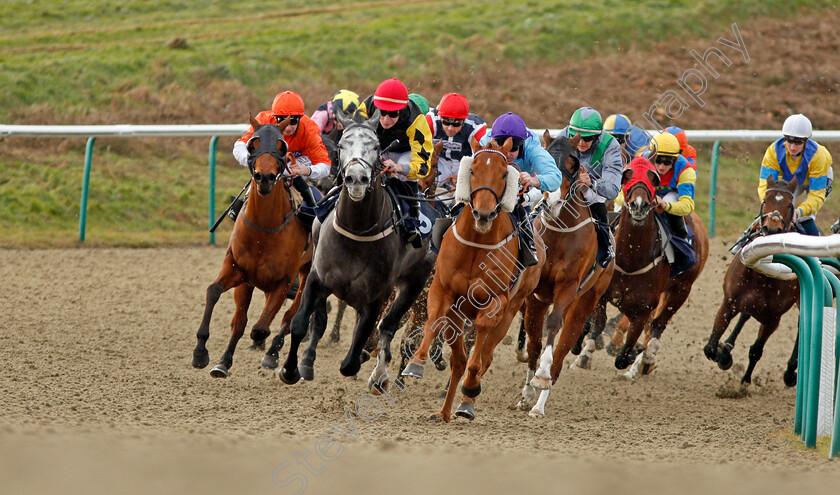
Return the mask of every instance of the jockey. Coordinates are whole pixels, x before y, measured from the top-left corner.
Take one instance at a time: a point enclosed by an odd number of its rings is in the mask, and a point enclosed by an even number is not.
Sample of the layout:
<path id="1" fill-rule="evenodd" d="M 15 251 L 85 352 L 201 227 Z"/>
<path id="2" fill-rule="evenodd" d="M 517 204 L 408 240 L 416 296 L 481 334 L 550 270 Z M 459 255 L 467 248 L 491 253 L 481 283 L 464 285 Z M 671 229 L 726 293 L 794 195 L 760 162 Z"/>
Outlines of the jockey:
<path id="1" fill-rule="evenodd" d="M 632 125 L 628 117 L 622 114 L 611 114 L 605 120 L 603 126 L 603 131 L 613 136 L 619 144 L 621 148 L 621 153 L 624 166 L 631 161 L 632 156 L 627 150 L 627 146 L 626 139 Z"/>
<path id="2" fill-rule="evenodd" d="M 688 232 L 685 221 L 685 216 L 690 215 L 694 210 L 695 204 L 694 199 L 695 193 L 696 171 L 684 156 L 680 155 L 680 144 L 675 136 L 667 132 L 663 132 L 654 136 L 649 149 L 641 154 L 648 159 L 654 149 L 656 154 L 654 166 L 660 177 L 660 184 L 656 189 L 656 194 L 652 202 L 657 212 L 664 213 L 669 222 L 672 238 L 678 238 L 675 242 L 677 248 L 683 247 L 688 249 L 675 249 L 675 256 L 685 255 L 676 260 L 671 273 L 673 277 L 685 271 L 693 265 L 696 259 L 691 259 L 693 252 L 692 244 L 693 240 Z"/>
<path id="3" fill-rule="evenodd" d="M 696 170 L 696 161 L 697 153 L 695 148 L 688 144 L 686 135 L 684 130 L 675 126 L 671 126 L 665 129 L 666 132 L 676 136 L 680 147 L 680 154 L 686 158 L 690 166 L 691 166 Z"/>
<path id="4" fill-rule="evenodd" d="M 762 161 L 758 190 L 759 199 L 764 200 L 767 186 L 767 177 L 789 181 L 795 178 L 797 183 L 795 198 L 807 191 L 807 198 L 794 210 L 793 219 L 807 235 L 817 236 L 821 235 L 815 223 L 815 217 L 830 192 L 833 178 L 832 157 L 826 148 L 810 138 L 812 134 L 812 125 L 809 119 L 801 114 L 794 114 L 785 120 L 782 130 L 783 136 L 768 147 Z"/>
<path id="5" fill-rule="evenodd" d="M 352 117 L 360 103 L 359 97 L 356 93 L 346 89 L 340 89 L 333 97 L 330 101 L 319 106 L 311 116 L 311 120 L 317 124 L 322 134 L 331 134 L 335 128 L 341 130 L 341 126 L 335 118 L 335 109 L 340 108 L 346 114 Z M 340 136 L 335 136 L 330 135 L 329 138 L 336 142 Z"/>
<path id="6" fill-rule="evenodd" d="M 485 145 L 491 139 L 502 146 L 508 138 L 512 138 L 513 145 L 507 156 L 509 163 L 513 163 L 520 171 L 520 185 L 525 189 L 532 187 L 542 191 L 551 192 L 556 190 L 560 187 L 563 178 L 553 158 L 541 145 L 539 135 L 527 128 L 522 118 L 513 113 L 507 113 L 498 117 L 492 125 L 491 133 L 481 138 L 481 144 Z M 512 212 L 517 220 L 520 232 L 520 260 L 525 267 L 532 266 L 538 262 L 531 223 L 522 201 L 519 201 Z"/>
<path id="7" fill-rule="evenodd" d="M 409 207 L 409 217 L 403 223 L 404 232 L 407 240 L 415 247 L 420 247 L 418 186 L 417 179 L 424 177 L 429 173 L 429 162 L 433 149 L 431 133 L 426 119 L 417 104 L 410 100 L 406 86 L 395 77 L 384 81 L 378 86 L 374 94 L 361 103 L 359 110 L 366 118 L 372 115 L 377 107 L 380 111 L 380 117 L 376 129 L 381 150 L 390 146 L 395 139 L 399 143 L 382 155 L 383 171 L 389 175 L 388 184 L 404 195 L 413 198 L 407 200 Z"/>
<path id="8" fill-rule="evenodd" d="M 584 197 L 597 228 L 598 238 L 598 263 L 605 268 L 614 255 L 608 223 L 606 202 L 615 199 L 620 190 L 621 176 L 624 164 L 619 143 L 611 134 L 602 132 L 603 124 L 600 114 L 592 107 L 582 107 L 574 112 L 567 127 L 561 130 L 560 135 L 568 139 L 580 134 L 580 139 L 575 151 L 577 157 L 581 165 L 579 184 L 587 187 Z"/>
<path id="9" fill-rule="evenodd" d="M 461 158 L 472 154 L 470 141 L 473 137 L 480 142 L 486 133 L 487 127 L 483 119 L 473 113 L 469 113 L 469 104 L 467 98 L 457 93 L 448 93 L 442 97 L 438 106 L 430 111 L 427 116 L 429 120 L 434 143 L 443 142 L 443 150 L 438 158 L 436 184 L 440 186 L 445 186 L 448 178 L 457 175 Z"/>
<path id="10" fill-rule="evenodd" d="M 330 172 L 330 160 L 325 147 L 320 137 L 320 129 L 305 113 L 304 101 L 296 92 L 284 91 L 275 97 L 270 111 L 260 112 L 255 119 L 259 124 L 280 123 L 289 118 L 291 123 L 282 131 L 290 153 L 295 157 L 294 161 L 288 161 L 283 176 L 293 176 L 292 184 L 301 194 L 306 205 L 314 208 L 316 201 L 313 194 L 303 177 L 313 180 L 328 177 Z M 247 167 L 249 154 L 247 144 L 256 129 L 252 127 L 233 145 L 233 156 L 242 166 Z M 234 221 L 246 197 L 236 202 L 231 209 L 229 215 Z"/>

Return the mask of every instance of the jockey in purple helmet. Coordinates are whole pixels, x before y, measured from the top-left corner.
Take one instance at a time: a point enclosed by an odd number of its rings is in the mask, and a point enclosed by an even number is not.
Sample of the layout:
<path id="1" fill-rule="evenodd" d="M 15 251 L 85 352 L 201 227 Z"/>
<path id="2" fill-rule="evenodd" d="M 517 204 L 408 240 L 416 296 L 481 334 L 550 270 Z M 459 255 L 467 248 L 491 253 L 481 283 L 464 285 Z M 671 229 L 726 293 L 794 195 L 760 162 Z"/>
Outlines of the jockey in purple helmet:
<path id="1" fill-rule="evenodd" d="M 535 188 L 541 191 L 551 192 L 557 190 L 562 182 L 562 175 L 550 154 L 541 145 L 539 137 L 535 132 L 528 129 L 521 117 L 513 113 L 506 113 L 497 118 L 488 134 L 481 140 L 481 144 L 487 144 L 491 139 L 502 146 L 509 137 L 513 140 L 513 145 L 507 156 L 509 162 L 514 163 L 520 170 L 520 183 L 523 188 Z M 525 267 L 530 266 L 537 263 L 536 250 L 534 245 L 532 227 L 526 211 L 520 200 L 513 212 L 516 217 L 520 227 L 520 245 L 528 249 L 520 249 L 520 260 Z"/>

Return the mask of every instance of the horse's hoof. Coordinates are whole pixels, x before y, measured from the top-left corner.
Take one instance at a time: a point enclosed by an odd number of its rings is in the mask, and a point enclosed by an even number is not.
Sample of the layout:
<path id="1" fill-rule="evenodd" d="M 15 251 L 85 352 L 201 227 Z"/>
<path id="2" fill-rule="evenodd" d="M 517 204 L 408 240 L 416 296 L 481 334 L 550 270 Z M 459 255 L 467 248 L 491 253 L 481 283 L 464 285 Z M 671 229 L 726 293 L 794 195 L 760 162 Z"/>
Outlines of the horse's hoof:
<path id="1" fill-rule="evenodd" d="M 637 354 L 635 350 L 628 350 L 618 355 L 615 360 L 615 367 L 620 370 L 626 369 L 629 366 L 635 361 Z"/>
<path id="2" fill-rule="evenodd" d="M 583 349 L 582 341 L 578 340 L 580 341 L 576 342 L 570 350 L 571 354 L 576 356 L 580 355 Z"/>
<path id="3" fill-rule="evenodd" d="M 619 348 L 616 346 L 611 342 L 607 344 L 605 349 L 608 355 L 613 356 L 617 356 Z"/>
<path id="4" fill-rule="evenodd" d="M 534 406 L 529 412 L 529 416 L 533 418 L 544 418 L 545 414 L 543 409 L 538 405 L 534 405 Z"/>
<path id="5" fill-rule="evenodd" d="M 787 387 L 791 387 L 796 386 L 797 382 L 797 372 L 792 370 L 786 370 L 783 376 L 783 381 Z"/>
<path id="6" fill-rule="evenodd" d="M 469 388 L 464 385 L 461 386 L 461 390 L 464 396 L 470 398 L 474 398 L 478 396 L 481 392 L 481 386 L 479 383 L 476 388 Z"/>
<path id="7" fill-rule="evenodd" d="M 530 384 L 531 386 L 538 390 L 545 390 L 551 388 L 551 378 L 542 378 L 535 376 L 531 379 Z"/>
<path id="8" fill-rule="evenodd" d="M 460 404 L 456 410 L 454 414 L 459 417 L 465 418 L 469 420 L 474 420 L 475 416 L 474 407 L 472 403 L 464 401 Z"/>
<path id="9" fill-rule="evenodd" d="M 306 365 L 300 364 L 298 370 L 301 376 L 302 380 L 307 381 L 314 381 L 314 370 L 313 366 Z"/>
<path id="10" fill-rule="evenodd" d="M 293 368 L 292 372 L 288 372 L 284 366 L 279 372 L 278 375 L 282 382 L 288 385 L 293 385 L 300 381 L 301 376 L 297 368 Z"/>
<path id="11" fill-rule="evenodd" d="M 365 350 L 362 350 L 360 356 L 360 364 L 362 364 L 366 362 L 371 359 L 372 356 L 371 353 Z"/>
<path id="12" fill-rule="evenodd" d="M 727 350 L 722 349 L 719 354 L 717 359 L 718 365 L 720 369 L 725 371 L 731 368 L 733 364 L 733 359 L 731 353 Z"/>
<path id="13" fill-rule="evenodd" d="M 642 374 L 645 375 L 653 374 L 656 369 L 656 363 L 651 363 L 649 364 L 643 364 L 642 369 Z"/>
<path id="14" fill-rule="evenodd" d="M 261 361 L 261 365 L 264 369 L 275 370 L 278 366 L 278 358 L 267 354 L 263 356 Z"/>
<path id="15" fill-rule="evenodd" d="M 361 361 L 357 360 L 350 359 L 349 361 L 342 363 L 342 364 L 339 370 L 342 375 L 346 377 L 355 376 L 359 371 L 361 367 Z"/>
<path id="16" fill-rule="evenodd" d="M 196 354 L 195 352 L 192 361 L 192 365 L 194 368 L 201 369 L 205 368 L 209 363 L 209 354 L 206 350 L 202 353 Z"/>
<path id="17" fill-rule="evenodd" d="M 250 334 L 250 336 L 254 344 L 258 345 L 261 341 L 264 347 L 265 341 L 270 334 L 270 331 L 267 329 L 263 329 L 253 328 Z"/>
<path id="18" fill-rule="evenodd" d="M 246 350 L 254 352 L 259 351 L 264 351 L 265 349 L 265 341 L 264 339 L 260 341 L 253 341 L 252 345 L 250 345 Z"/>
<path id="19" fill-rule="evenodd" d="M 446 369 L 446 362 L 442 357 L 435 361 L 434 363 L 435 367 L 438 371 L 442 371 Z"/>
<path id="20" fill-rule="evenodd" d="M 605 346 L 604 341 L 604 337 L 603 335 L 599 335 L 594 339 L 595 343 L 595 348 L 596 350 L 600 350 L 604 349 Z"/>
<path id="21" fill-rule="evenodd" d="M 715 345 L 710 344 L 712 343 L 707 343 L 704 347 L 704 353 L 708 360 L 712 361 L 717 362 L 718 358 L 718 347 Z"/>
<path id="22" fill-rule="evenodd" d="M 402 372 L 402 376 L 405 376 L 417 378 L 423 378 L 424 370 L 423 372 L 423 367 L 413 362 L 408 364 Z"/>
<path id="23" fill-rule="evenodd" d="M 228 368 L 224 365 L 220 363 L 215 366 L 210 372 L 210 376 L 217 378 L 226 378 L 229 374 Z"/>
<path id="24" fill-rule="evenodd" d="M 569 370 L 591 370 L 592 365 L 591 363 L 592 359 L 585 355 L 581 355 L 570 365 Z"/>
<path id="25" fill-rule="evenodd" d="M 449 423 L 451 419 L 449 415 L 445 415 L 442 413 L 436 413 L 434 414 L 430 415 L 429 420 L 439 423 L 442 422 Z"/>
<path id="26" fill-rule="evenodd" d="M 523 363 L 527 363 L 529 359 L 529 356 L 526 350 L 522 349 L 524 350 L 517 349 L 516 351 L 516 355 L 517 361 Z"/>
<path id="27" fill-rule="evenodd" d="M 386 372 L 382 377 L 375 381 L 371 378 L 368 382 L 368 387 L 372 394 L 377 395 L 387 394 L 387 392 L 390 388 L 390 381 Z"/>

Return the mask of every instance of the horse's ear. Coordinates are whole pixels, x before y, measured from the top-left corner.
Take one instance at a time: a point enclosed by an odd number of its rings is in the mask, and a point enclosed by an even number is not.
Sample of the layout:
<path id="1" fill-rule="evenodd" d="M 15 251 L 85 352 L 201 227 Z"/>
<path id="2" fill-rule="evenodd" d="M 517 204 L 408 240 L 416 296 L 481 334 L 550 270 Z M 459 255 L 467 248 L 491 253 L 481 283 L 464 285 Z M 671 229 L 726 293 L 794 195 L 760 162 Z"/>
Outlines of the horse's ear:
<path id="1" fill-rule="evenodd" d="M 569 143 L 576 149 L 581 139 L 581 134 L 578 132 L 573 136 L 568 139 Z"/>
<path id="2" fill-rule="evenodd" d="M 786 187 L 786 190 L 793 194 L 795 193 L 797 186 L 797 178 L 794 176 L 788 183 Z"/>
<path id="3" fill-rule="evenodd" d="M 434 154 L 439 157 L 442 151 L 444 146 L 444 143 L 441 139 L 441 141 L 434 145 Z"/>
<path id="4" fill-rule="evenodd" d="M 478 140 L 476 140 L 474 136 L 470 138 L 470 145 L 473 153 L 474 153 L 476 152 L 482 148 Z"/>
<path id="5" fill-rule="evenodd" d="M 278 129 L 282 132 L 287 128 L 290 123 L 291 118 L 287 116 L 287 118 L 277 125 Z"/>
<path id="6" fill-rule="evenodd" d="M 775 181 L 773 177 L 772 176 L 768 176 L 766 179 L 767 189 L 770 189 L 775 187 Z"/>
<path id="7" fill-rule="evenodd" d="M 566 169 L 573 175 L 577 173 L 580 167 L 580 163 L 578 158 L 570 155 L 566 158 L 565 163 Z"/>
<path id="8" fill-rule="evenodd" d="M 633 169 L 628 168 L 623 171 L 622 175 L 621 184 L 623 185 L 627 183 L 632 177 L 634 173 Z"/>
<path id="9" fill-rule="evenodd" d="M 373 112 L 373 115 L 364 124 L 373 129 L 376 129 L 381 114 L 379 108 L 375 108 L 377 109 Z"/>
<path id="10" fill-rule="evenodd" d="M 547 148 L 553 142 L 555 138 L 552 138 L 548 129 L 545 129 L 543 136 L 544 146 Z"/>
<path id="11" fill-rule="evenodd" d="M 249 122 L 253 129 L 256 130 L 256 128 L 260 125 L 256 120 L 253 115 L 254 114 L 249 113 Z"/>
<path id="12" fill-rule="evenodd" d="M 652 170 L 648 170 L 647 172 L 648 178 L 651 184 L 653 184 L 654 188 L 658 187 L 660 184 L 660 178 L 658 174 L 654 171 Z"/>
<path id="13" fill-rule="evenodd" d="M 348 117 L 344 110 L 338 107 L 339 106 L 334 106 L 335 113 L 336 119 L 345 129 L 354 123 L 353 118 Z"/>
<path id="14" fill-rule="evenodd" d="M 513 145 L 513 139 L 509 136 L 505 141 L 500 150 L 501 151 L 507 155 L 510 151 Z"/>

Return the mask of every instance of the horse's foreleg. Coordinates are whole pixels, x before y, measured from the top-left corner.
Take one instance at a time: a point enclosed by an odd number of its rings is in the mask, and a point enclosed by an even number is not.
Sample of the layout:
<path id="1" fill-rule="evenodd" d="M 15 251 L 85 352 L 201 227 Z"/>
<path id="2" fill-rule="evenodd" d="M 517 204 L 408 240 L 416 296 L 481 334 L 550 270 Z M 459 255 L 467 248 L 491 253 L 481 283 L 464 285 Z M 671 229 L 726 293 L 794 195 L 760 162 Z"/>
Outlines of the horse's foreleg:
<path id="1" fill-rule="evenodd" d="M 731 333 L 723 345 L 718 345 L 717 354 L 717 358 L 718 366 L 723 370 L 727 370 L 732 366 L 733 362 L 731 351 L 734 347 L 737 338 L 745 323 L 749 320 L 750 316 L 746 313 L 742 313 Z"/>
<path id="2" fill-rule="evenodd" d="M 778 322 L 773 323 L 775 324 L 769 325 L 762 324 L 757 337 L 754 343 L 750 348 L 749 353 L 749 363 L 741 382 L 743 384 L 750 384 L 752 380 L 752 374 L 757 363 L 763 355 L 763 350 L 766 343 L 778 326 Z"/>
<path id="3" fill-rule="evenodd" d="M 301 304 L 303 289 L 310 270 L 301 268 L 298 279 L 298 288 L 296 292 L 291 305 L 285 312 L 282 319 L 278 333 L 284 335 L 288 334 L 291 320 L 297 312 Z M 261 329 L 257 324 L 252 330 L 251 336 L 254 341 L 254 345 L 259 348 L 264 348 L 264 344 L 269 332 L 268 327 Z M 290 286 L 294 284 L 294 281 Z"/>
<path id="4" fill-rule="evenodd" d="M 329 294 L 328 290 L 323 286 L 316 273 L 310 273 L 303 291 L 301 307 L 291 321 L 291 341 L 288 355 L 283 367 L 279 372 L 279 376 L 284 383 L 293 384 L 300 380 L 301 376 L 298 367 L 298 349 L 308 329 L 311 316 L 316 307 L 323 306 Z M 274 352 L 273 356 L 276 360 L 279 348 L 282 343 L 282 334 L 278 333 L 266 355 L 267 356 Z"/>
<path id="5" fill-rule="evenodd" d="M 502 295 L 495 295 L 495 300 L 504 313 L 493 317 L 480 313 L 475 322 L 476 336 L 475 344 L 467 364 L 467 368 L 461 389 L 463 396 L 463 401 L 456 411 L 456 415 L 471 419 L 475 417 L 474 408 L 475 400 L 481 391 L 481 379 L 489 368 L 493 360 L 493 352 L 506 334 L 512 320 L 524 300 L 520 299 L 510 306 L 506 297 Z"/>
<path id="6" fill-rule="evenodd" d="M 553 308 L 545 319 L 544 327 L 547 331 L 546 343 L 544 349 L 539 357 L 539 365 L 535 371 L 535 375 L 531 381 L 531 385 L 538 389 L 543 390 L 551 388 L 551 370 L 554 363 L 554 356 L 555 338 L 563 323 L 563 312 L 564 308 L 557 304 L 556 299 Z"/>
<path id="7" fill-rule="evenodd" d="M 651 315 L 649 312 L 634 315 L 634 318 L 629 320 L 630 327 L 627 333 L 625 342 L 615 359 L 615 367 L 618 369 L 626 369 L 636 358 L 637 351 L 635 345 L 638 339 L 650 322 Z"/>
<path id="8" fill-rule="evenodd" d="M 720 347 L 719 342 L 731 321 L 738 312 L 733 300 L 729 301 L 724 295 L 724 300 L 721 304 L 716 314 L 711 334 L 707 343 L 704 347 L 704 353 L 707 359 L 720 363 Z M 745 315 L 741 315 L 743 320 Z"/>
<path id="9" fill-rule="evenodd" d="M 459 317 L 451 318 L 455 313 L 452 306 L 455 298 L 447 293 L 433 282 L 429 292 L 427 308 L 428 307 L 429 318 L 424 327 L 422 340 L 416 349 L 404 349 L 405 353 L 413 356 L 401 375 L 422 378 L 423 374 L 423 367 L 436 361 L 439 356 L 435 356 L 430 360 L 429 351 L 435 339 L 442 330 L 447 344 L 451 345 L 455 340 L 456 335 L 463 332 L 464 321 Z M 416 328 L 405 341 L 413 346 L 414 338 L 418 332 Z"/>
<path id="10" fill-rule="evenodd" d="M 797 330 L 797 334 L 794 347 L 791 355 L 788 361 L 787 367 L 783 377 L 785 385 L 791 387 L 795 386 L 797 381 L 798 352 L 799 344 L 799 333 Z"/>
<path id="11" fill-rule="evenodd" d="M 209 354 L 206 348 L 206 343 L 209 337 L 209 327 L 213 310 L 222 293 L 242 283 L 244 279 L 244 275 L 236 266 L 232 255 L 228 252 L 223 262 L 223 269 L 215 281 L 209 285 L 206 291 L 205 308 L 204 314 L 200 325 L 196 335 L 197 339 L 197 344 L 194 350 L 192 362 L 192 366 L 196 368 L 205 368 L 209 362 Z"/>
<path id="12" fill-rule="evenodd" d="M 254 288 L 253 286 L 243 284 L 238 286 L 234 290 L 234 298 L 236 309 L 231 324 L 231 337 L 228 346 L 217 365 L 210 372 L 211 376 L 218 378 L 224 378 L 228 376 L 230 367 L 232 366 L 234 352 L 237 344 L 244 332 L 247 322 L 247 313 L 251 300 Z"/>
<path id="13" fill-rule="evenodd" d="M 538 361 L 542 347 L 542 334 L 543 324 L 549 304 L 542 302 L 533 295 L 529 295 L 525 302 L 525 314 L 522 320 L 522 328 L 519 335 L 523 333 L 527 335 L 527 348 L 526 355 L 528 364 L 528 368 L 526 372 L 526 380 L 522 390 L 522 397 L 517 406 L 521 409 L 525 409 L 529 408 L 536 398 L 536 392 L 532 382 L 538 365 Z M 524 335 L 520 337 L 524 339 Z"/>
<path id="14" fill-rule="evenodd" d="M 362 308 L 358 312 L 357 320 L 352 342 L 349 350 L 342 362 L 339 370 L 342 375 L 350 377 L 355 376 L 359 371 L 361 367 L 361 355 L 363 348 L 375 326 L 380 313 L 384 304 L 383 300 L 377 300 L 368 304 Z"/>
<path id="15" fill-rule="evenodd" d="M 431 416 L 431 419 L 440 421 L 449 422 L 451 418 L 451 411 L 457 389 L 457 385 L 460 381 L 464 373 L 467 361 L 467 356 L 463 333 L 458 331 L 450 345 L 452 351 L 450 357 L 450 377 L 449 381 L 450 385 L 447 389 L 446 394 L 441 410 L 437 413 Z"/>
<path id="16" fill-rule="evenodd" d="M 327 323 L 326 299 L 323 299 L 323 303 L 315 308 L 310 321 L 310 337 L 308 346 L 304 351 L 299 366 L 299 370 L 303 380 L 308 381 L 314 380 L 314 362 L 316 358 L 317 346 L 325 331 Z"/>

